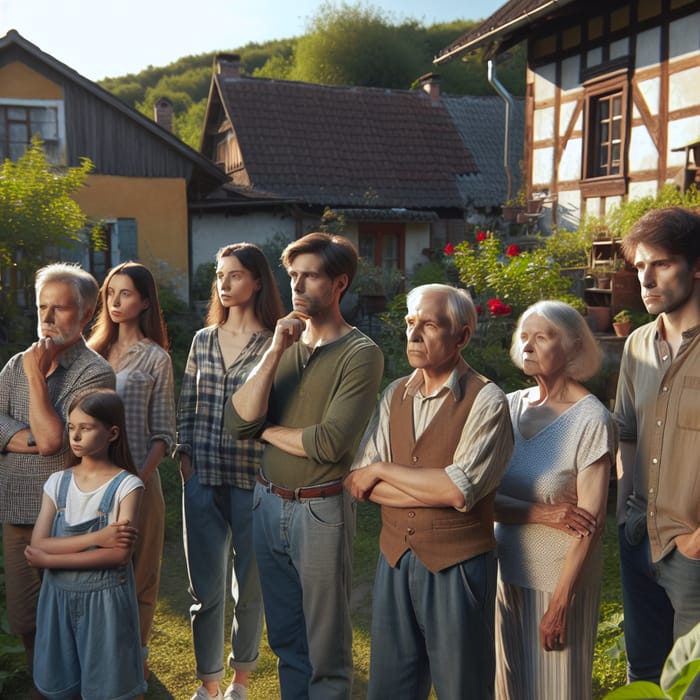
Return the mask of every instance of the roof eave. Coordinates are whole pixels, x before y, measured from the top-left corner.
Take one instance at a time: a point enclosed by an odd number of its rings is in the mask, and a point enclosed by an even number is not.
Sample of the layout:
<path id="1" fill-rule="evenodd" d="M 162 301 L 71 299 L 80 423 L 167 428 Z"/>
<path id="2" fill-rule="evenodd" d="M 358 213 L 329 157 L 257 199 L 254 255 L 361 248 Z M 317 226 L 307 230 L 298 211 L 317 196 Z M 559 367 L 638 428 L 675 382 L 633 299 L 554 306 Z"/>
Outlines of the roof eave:
<path id="1" fill-rule="evenodd" d="M 465 52 L 473 52 L 483 47 L 490 45 L 490 49 L 485 50 L 484 58 L 491 58 L 498 53 L 498 48 L 504 40 L 506 34 L 515 32 L 524 28 L 550 11 L 555 6 L 563 7 L 575 0 L 550 0 L 533 11 L 525 11 L 525 13 L 506 23 L 493 28 L 469 41 L 462 43 L 457 42 L 443 50 L 433 59 L 433 64 L 442 64 Z M 483 24 L 487 24 L 488 20 Z"/>
<path id="2" fill-rule="evenodd" d="M 225 174 L 206 158 L 179 139 L 171 133 L 122 101 L 111 93 L 52 56 L 46 53 L 23 37 L 20 33 L 12 28 L 4 37 L 0 37 L 0 50 L 12 42 L 45 63 L 57 72 L 89 92 L 129 118 L 137 122 L 155 136 L 165 141 L 173 148 L 190 160 L 199 168 L 205 172 L 207 176 L 216 181 L 224 182 L 228 179 Z"/>

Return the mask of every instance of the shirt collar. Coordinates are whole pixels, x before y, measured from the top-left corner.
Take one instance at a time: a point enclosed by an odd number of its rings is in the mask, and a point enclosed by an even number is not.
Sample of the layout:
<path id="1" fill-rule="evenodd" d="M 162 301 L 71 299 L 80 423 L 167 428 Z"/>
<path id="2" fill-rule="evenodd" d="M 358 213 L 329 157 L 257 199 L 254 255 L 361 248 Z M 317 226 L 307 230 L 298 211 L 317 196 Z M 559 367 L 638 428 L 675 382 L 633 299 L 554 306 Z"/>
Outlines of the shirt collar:
<path id="1" fill-rule="evenodd" d="M 684 340 L 689 340 L 693 338 L 700 333 L 700 325 L 697 325 L 683 331 L 682 332 L 682 336 Z M 663 315 L 660 313 L 656 320 L 656 336 L 657 340 L 663 340 Z"/>
<path id="2" fill-rule="evenodd" d="M 448 391 L 452 393 L 456 403 L 462 398 L 462 388 L 460 382 L 461 377 L 470 369 L 468 365 L 461 356 L 459 362 L 452 371 L 443 385 L 429 396 L 424 396 L 422 392 L 424 384 L 423 374 L 420 369 L 416 369 L 410 376 L 407 382 L 403 398 L 410 397 L 414 398 L 416 397 L 425 399 L 437 397 Z"/>
<path id="3" fill-rule="evenodd" d="M 81 336 L 77 341 L 59 354 L 57 360 L 59 365 L 65 369 L 69 368 L 79 355 L 83 353 L 87 348 L 84 338 Z"/>

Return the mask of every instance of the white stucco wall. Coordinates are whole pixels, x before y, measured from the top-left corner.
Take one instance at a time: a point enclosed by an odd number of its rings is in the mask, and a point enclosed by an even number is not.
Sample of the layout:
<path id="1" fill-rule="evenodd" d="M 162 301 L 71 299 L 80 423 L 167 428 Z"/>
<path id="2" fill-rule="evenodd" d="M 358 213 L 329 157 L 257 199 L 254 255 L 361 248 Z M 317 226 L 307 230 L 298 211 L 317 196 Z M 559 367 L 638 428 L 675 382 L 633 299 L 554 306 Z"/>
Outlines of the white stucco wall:
<path id="1" fill-rule="evenodd" d="M 696 105 L 700 102 L 700 65 L 669 75 L 669 110 L 673 111 Z"/>
<path id="2" fill-rule="evenodd" d="M 696 54 L 700 52 L 700 12 L 670 23 L 669 40 L 669 48 L 671 60 L 686 54 Z"/>
<path id="3" fill-rule="evenodd" d="M 556 64 L 552 63 L 541 66 L 538 68 L 534 78 L 534 92 L 536 101 L 553 99 L 555 95 L 555 86 Z"/>
<path id="4" fill-rule="evenodd" d="M 639 90 L 651 114 L 655 116 L 659 114 L 660 78 L 654 78 L 646 80 L 640 81 L 638 85 Z M 634 116 L 636 117 L 640 115 L 635 106 Z"/>
<path id="5" fill-rule="evenodd" d="M 552 181 L 553 175 L 553 163 L 554 149 L 551 147 L 537 148 L 533 150 L 532 159 L 533 157 L 533 185 L 538 186 L 543 185 L 547 186 Z"/>
<path id="6" fill-rule="evenodd" d="M 637 37 L 635 60 L 635 65 L 638 69 L 658 64 L 660 55 L 660 39 L 661 35 L 659 26 L 639 33 Z"/>
<path id="7" fill-rule="evenodd" d="M 278 233 L 291 240 L 295 237 L 295 222 L 292 218 L 278 216 L 268 213 L 254 213 L 243 216 L 231 216 L 227 217 L 222 214 L 208 214 L 204 216 L 194 215 L 191 221 L 192 251 L 192 272 L 202 263 L 213 263 L 217 252 L 221 247 L 233 243 L 246 241 L 260 245 L 266 242 Z"/>
<path id="8" fill-rule="evenodd" d="M 652 170 L 658 168 L 658 151 L 648 131 L 645 126 L 638 126 L 631 129 L 629 148 L 629 171 L 632 172 L 643 170 Z"/>
<path id="9" fill-rule="evenodd" d="M 567 143 L 562 155 L 559 167 L 558 180 L 561 182 L 568 182 L 577 180 L 581 177 L 582 165 L 582 138 L 571 138 Z"/>

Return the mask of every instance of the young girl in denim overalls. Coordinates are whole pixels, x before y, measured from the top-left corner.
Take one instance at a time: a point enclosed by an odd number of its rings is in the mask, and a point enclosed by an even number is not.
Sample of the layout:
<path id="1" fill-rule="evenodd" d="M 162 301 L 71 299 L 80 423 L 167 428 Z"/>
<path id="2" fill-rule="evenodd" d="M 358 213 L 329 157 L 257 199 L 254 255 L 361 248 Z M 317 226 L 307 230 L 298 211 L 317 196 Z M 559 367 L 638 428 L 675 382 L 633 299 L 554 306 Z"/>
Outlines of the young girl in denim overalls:
<path id="1" fill-rule="evenodd" d="M 131 558 L 137 531 L 129 524 L 136 522 L 143 487 L 130 456 L 124 426 L 124 408 L 120 397 L 112 390 L 97 389 L 77 396 L 69 407 L 68 428 L 71 449 L 74 455 L 72 468 L 53 474 L 45 484 L 41 510 L 25 555 L 30 565 L 45 569 L 38 604 L 34 681 L 38 691 L 51 700 L 61 700 L 80 696 L 85 700 L 125 700 L 145 693 L 141 655 L 138 614 Z"/>

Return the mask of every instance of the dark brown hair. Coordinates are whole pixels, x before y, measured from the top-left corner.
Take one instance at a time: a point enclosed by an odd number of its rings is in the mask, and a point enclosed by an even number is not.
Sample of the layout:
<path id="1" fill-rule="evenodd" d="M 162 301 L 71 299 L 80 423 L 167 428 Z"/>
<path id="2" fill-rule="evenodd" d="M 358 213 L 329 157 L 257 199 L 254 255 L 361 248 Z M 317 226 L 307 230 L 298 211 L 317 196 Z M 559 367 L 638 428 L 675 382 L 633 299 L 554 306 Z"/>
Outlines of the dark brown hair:
<path id="1" fill-rule="evenodd" d="M 137 262 L 127 261 L 111 269 L 108 274 L 100 290 L 100 304 L 98 312 L 89 340 L 90 347 L 106 358 L 112 345 L 117 341 L 119 324 L 112 321 L 108 309 L 108 288 L 113 278 L 117 275 L 125 275 L 129 277 L 141 298 L 148 300 L 148 305 L 141 313 L 139 317 L 139 327 L 144 336 L 152 340 L 166 350 L 169 350 L 169 340 L 159 301 L 158 292 L 154 277 L 148 268 Z"/>
<path id="2" fill-rule="evenodd" d="M 113 426 L 119 427 L 119 435 L 109 444 L 108 457 L 111 462 L 133 474 L 138 475 L 129 447 L 126 431 L 124 405 L 120 396 L 112 389 L 95 388 L 78 394 L 71 401 L 68 412 L 68 417 L 77 408 L 101 423 L 109 429 Z M 72 454 L 71 465 L 79 464 L 81 459 Z"/>
<path id="3" fill-rule="evenodd" d="M 242 242 L 225 246 L 217 252 L 216 259 L 217 264 L 224 257 L 235 256 L 238 260 L 252 275 L 254 279 L 260 281 L 260 288 L 255 296 L 254 311 L 257 319 L 270 331 L 274 331 L 278 319 L 284 315 L 283 308 L 278 289 L 268 261 L 260 248 L 252 243 Z M 227 320 L 228 309 L 222 305 L 219 296 L 215 277 L 212 283 L 210 300 L 207 311 L 206 326 L 221 324 Z"/>
<path id="4" fill-rule="evenodd" d="M 318 255 L 322 259 L 324 272 L 332 279 L 344 274 L 348 276 L 348 282 L 341 298 L 349 288 L 357 271 L 358 261 L 358 254 L 356 248 L 347 237 L 319 232 L 312 232 L 289 244 L 282 253 L 281 260 L 285 268 L 289 269 L 293 261 L 298 255 L 310 253 Z"/>
<path id="5" fill-rule="evenodd" d="M 643 244 L 659 248 L 670 254 L 684 257 L 691 267 L 700 257 L 700 216 L 690 210 L 675 206 L 649 211 L 636 222 L 630 231 L 621 241 L 621 248 L 626 259 L 632 264 L 638 244 Z"/>

